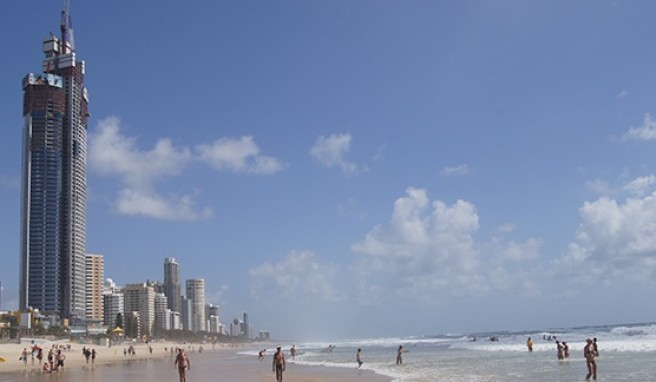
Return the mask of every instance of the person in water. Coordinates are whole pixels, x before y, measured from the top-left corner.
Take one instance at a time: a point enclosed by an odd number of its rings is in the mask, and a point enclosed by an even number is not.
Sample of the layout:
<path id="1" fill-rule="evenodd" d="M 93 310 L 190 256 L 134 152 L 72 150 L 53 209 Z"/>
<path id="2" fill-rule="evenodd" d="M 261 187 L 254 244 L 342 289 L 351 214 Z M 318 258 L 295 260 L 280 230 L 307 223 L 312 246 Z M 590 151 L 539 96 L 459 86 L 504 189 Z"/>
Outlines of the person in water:
<path id="1" fill-rule="evenodd" d="M 586 341 L 586 345 L 584 348 L 584 357 L 586 360 L 586 365 L 588 370 L 588 374 L 586 376 L 586 381 L 592 377 L 595 381 L 597 378 L 597 366 L 595 356 L 596 358 L 596 354 L 593 342 L 589 337 Z"/>
<path id="2" fill-rule="evenodd" d="M 361 358 L 361 354 L 362 350 L 359 348 L 358 347 L 356 354 L 356 361 L 358 364 L 358 368 L 360 368 L 361 367 L 363 363 Z"/>
<path id="3" fill-rule="evenodd" d="M 400 345 L 397 351 L 396 364 L 396 365 L 400 365 L 403 363 L 402 354 L 403 353 L 407 351 Z"/>
<path id="4" fill-rule="evenodd" d="M 530 337 L 528 337 L 527 344 L 528 351 L 531 352 L 533 351 L 533 343 L 534 345 L 532 338 Z"/>
<path id="5" fill-rule="evenodd" d="M 190 360 L 187 355 L 182 348 L 178 348 L 178 353 L 174 362 L 174 366 L 177 366 L 179 374 L 179 382 L 186 382 L 186 370 L 191 368 Z"/>

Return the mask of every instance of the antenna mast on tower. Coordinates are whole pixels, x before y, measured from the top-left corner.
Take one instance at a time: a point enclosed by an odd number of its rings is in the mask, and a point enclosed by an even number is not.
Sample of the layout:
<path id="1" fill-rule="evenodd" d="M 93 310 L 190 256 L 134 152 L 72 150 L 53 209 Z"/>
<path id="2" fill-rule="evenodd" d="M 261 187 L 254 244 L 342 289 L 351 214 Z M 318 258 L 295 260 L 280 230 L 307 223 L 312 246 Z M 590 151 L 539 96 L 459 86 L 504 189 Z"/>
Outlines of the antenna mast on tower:
<path id="1" fill-rule="evenodd" d="M 61 12 L 60 26 L 62 45 L 62 53 L 66 55 L 69 45 L 71 52 L 74 51 L 74 46 L 73 31 L 72 24 L 69 12 L 70 8 L 70 0 L 64 0 L 64 6 Z"/>

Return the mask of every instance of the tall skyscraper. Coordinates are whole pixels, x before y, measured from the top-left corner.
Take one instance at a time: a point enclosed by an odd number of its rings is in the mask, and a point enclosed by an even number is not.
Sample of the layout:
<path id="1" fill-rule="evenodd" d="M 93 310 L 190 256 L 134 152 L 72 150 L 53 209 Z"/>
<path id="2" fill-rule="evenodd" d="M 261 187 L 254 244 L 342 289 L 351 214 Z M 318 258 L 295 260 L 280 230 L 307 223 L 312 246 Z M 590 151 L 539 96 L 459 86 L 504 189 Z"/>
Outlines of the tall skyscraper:
<path id="1" fill-rule="evenodd" d="M 71 318 L 73 322 L 86 316 L 86 282 L 85 277 L 86 243 L 87 142 L 88 96 L 84 86 L 85 62 L 77 59 L 67 1 L 60 17 L 60 38 L 52 34 L 43 41 L 44 62 L 41 74 L 28 73 L 23 79 L 24 103 L 21 226 L 19 308 L 24 311 L 29 307 L 52 312 L 59 312 L 65 317 Z"/>
<path id="2" fill-rule="evenodd" d="M 190 279 L 186 281 L 186 296 L 191 302 L 191 315 L 192 331 L 196 332 L 198 331 L 206 331 L 205 318 L 205 292 L 204 279 Z"/>
<path id="3" fill-rule="evenodd" d="M 180 280 L 179 276 L 180 272 L 180 267 L 175 258 L 173 257 L 166 257 L 164 263 L 164 292 L 168 299 L 168 308 L 172 311 L 179 312 L 181 311 L 180 300 L 181 295 L 180 286 Z"/>

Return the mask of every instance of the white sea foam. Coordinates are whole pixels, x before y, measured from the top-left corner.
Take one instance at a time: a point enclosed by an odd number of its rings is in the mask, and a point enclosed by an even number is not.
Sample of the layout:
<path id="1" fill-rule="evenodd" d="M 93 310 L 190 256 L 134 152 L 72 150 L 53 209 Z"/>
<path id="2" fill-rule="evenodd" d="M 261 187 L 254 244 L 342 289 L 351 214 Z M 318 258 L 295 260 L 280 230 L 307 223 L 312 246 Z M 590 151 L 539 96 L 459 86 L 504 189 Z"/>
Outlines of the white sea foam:
<path id="1" fill-rule="evenodd" d="M 418 382 L 467 381 L 472 382 L 495 381 L 523 381 L 550 382 L 554 380 L 573 380 L 581 377 L 580 372 L 584 361 L 582 352 L 586 338 L 597 338 L 606 380 L 623 381 L 656 380 L 656 370 L 651 361 L 656 354 L 656 324 L 638 324 L 522 332 L 508 332 L 465 335 L 444 335 L 417 337 L 374 338 L 297 344 L 297 349 L 302 349 L 302 354 L 294 362 L 307 365 L 344 368 L 355 368 L 355 352 L 358 347 L 363 349 L 364 369 L 371 370 L 400 382 L 413 381 Z M 567 341 L 572 359 L 568 362 L 558 362 L 556 358 L 556 345 L 554 337 L 561 341 Z M 408 352 L 404 357 L 404 366 L 395 366 L 396 349 L 401 344 Z M 534 340 L 533 352 L 529 353 L 526 348 L 526 341 L 529 336 Z M 329 345 L 335 346 L 331 352 L 325 352 Z M 496 337 L 499 341 L 489 341 L 489 337 Z"/>

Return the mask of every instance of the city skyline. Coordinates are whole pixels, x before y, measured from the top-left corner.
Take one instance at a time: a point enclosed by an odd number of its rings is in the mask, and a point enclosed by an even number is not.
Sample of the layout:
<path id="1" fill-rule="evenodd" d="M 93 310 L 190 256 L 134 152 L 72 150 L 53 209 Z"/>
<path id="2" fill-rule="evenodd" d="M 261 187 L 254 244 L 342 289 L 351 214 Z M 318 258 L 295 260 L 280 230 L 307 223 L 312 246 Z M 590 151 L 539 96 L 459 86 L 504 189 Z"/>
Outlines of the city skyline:
<path id="1" fill-rule="evenodd" d="M 77 53 L 85 59 L 91 109 L 88 126 L 87 252 L 105 255 L 105 274 L 120 285 L 162 278 L 162 259 L 173 256 L 181 266 L 179 280 L 204 278 L 206 303 L 217 304 L 227 320 L 248 312 L 254 326 L 281 338 L 314 339 L 535 329 L 652 321 L 656 311 L 650 303 L 656 284 L 656 166 L 654 154 L 656 86 L 653 15 L 656 3 L 606 0 L 574 2 L 530 1 L 389 2 L 340 0 L 328 2 L 214 2 L 184 5 L 144 0 L 134 4 L 72 2 Z M 1 69 L 3 138 L 0 142 L 0 221 L 2 308 L 19 308 L 21 176 L 22 80 L 27 72 L 41 72 L 39 45 L 50 29 L 56 31 L 61 4 L 30 0 L 0 5 L 12 34 L 5 47 L 12 59 Z"/>

